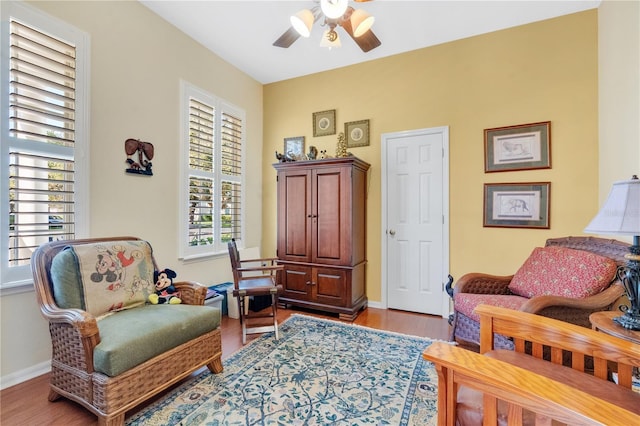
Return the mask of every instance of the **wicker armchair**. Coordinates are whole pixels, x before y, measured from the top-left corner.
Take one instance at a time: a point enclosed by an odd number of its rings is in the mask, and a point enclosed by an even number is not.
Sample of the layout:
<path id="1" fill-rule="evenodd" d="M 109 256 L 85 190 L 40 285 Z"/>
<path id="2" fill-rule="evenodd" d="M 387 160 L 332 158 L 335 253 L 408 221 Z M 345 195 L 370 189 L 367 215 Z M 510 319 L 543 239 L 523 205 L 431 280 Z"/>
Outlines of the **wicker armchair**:
<path id="1" fill-rule="evenodd" d="M 149 305 L 144 303 L 140 306 L 99 317 L 81 309 L 74 308 L 64 309 L 60 307 L 60 296 L 56 287 L 57 271 L 52 274 L 52 262 L 64 250 L 75 250 L 81 245 L 103 244 L 108 247 L 118 243 L 129 244 L 142 240 L 132 237 L 91 239 L 51 242 L 43 245 L 34 252 L 31 263 L 37 299 L 43 316 L 48 320 L 52 343 L 52 355 L 49 400 L 53 401 L 63 396 L 77 402 L 98 416 L 99 425 L 124 425 L 125 412 L 181 380 L 203 366 L 215 373 L 223 372 L 219 308 L 185 305 L 203 305 L 207 289 L 194 282 L 178 282 L 173 285 L 180 291 L 181 305 Z M 98 370 L 100 343 L 113 342 L 113 331 L 122 330 L 122 324 L 118 327 L 107 327 L 108 321 L 127 320 L 138 314 L 137 320 L 159 336 L 159 328 L 164 326 L 145 321 L 149 312 L 170 322 L 177 318 L 187 318 L 191 321 L 201 321 L 205 316 L 208 329 L 195 337 L 180 337 L 188 340 L 147 359 L 125 371 L 112 376 Z M 137 347 L 124 354 L 126 358 L 137 356 Z M 156 269 L 155 261 L 150 254 L 151 268 Z M 148 288 L 153 292 L 153 280 Z"/>
<path id="2" fill-rule="evenodd" d="M 477 299 L 472 303 L 486 303 L 544 316 L 590 328 L 589 315 L 594 312 L 611 309 L 616 301 L 625 293 L 620 281 L 616 281 L 597 294 L 579 298 L 554 295 L 544 295 L 532 297 L 527 300 L 514 294 L 509 287 L 515 275 L 497 276 L 480 273 L 470 273 L 461 277 L 454 286 L 452 296 L 454 303 L 451 338 L 462 346 L 477 352 L 479 348 L 480 325 L 478 320 L 471 317 L 467 312 L 474 308 L 465 304 L 467 313 L 459 312 L 468 299 Z M 614 240 L 591 237 L 566 237 L 546 240 L 545 247 L 564 247 L 570 249 L 585 251 L 609 258 L 614 260 L 618 266 L 625 264 L 624 255 L 628 253 L 628 244 Z M 512 348 L 512 342 L 502 336 L 496 336 L 496 348 Z M 468 295 L 486 295 L 484 296 L 466 296 Z"/>

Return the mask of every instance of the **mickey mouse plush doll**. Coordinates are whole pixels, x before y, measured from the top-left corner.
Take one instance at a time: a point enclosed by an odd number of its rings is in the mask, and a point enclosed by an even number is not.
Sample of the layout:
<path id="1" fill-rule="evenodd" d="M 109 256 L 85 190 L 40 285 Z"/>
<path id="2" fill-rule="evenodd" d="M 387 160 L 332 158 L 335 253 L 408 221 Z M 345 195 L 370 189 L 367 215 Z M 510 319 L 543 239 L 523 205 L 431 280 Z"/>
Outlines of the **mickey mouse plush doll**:
<path id="1" fill-rule="evenodd" d="M 159 271 L 154 271 L 155 293 L 150 295 L 149 296 L 149 301 L 153 304 L 180 304 L 181 300 L 179 297 L 179 293 L 173 285 L 173 279 L 178 275 L 173 270 L 167 269 Z"/>

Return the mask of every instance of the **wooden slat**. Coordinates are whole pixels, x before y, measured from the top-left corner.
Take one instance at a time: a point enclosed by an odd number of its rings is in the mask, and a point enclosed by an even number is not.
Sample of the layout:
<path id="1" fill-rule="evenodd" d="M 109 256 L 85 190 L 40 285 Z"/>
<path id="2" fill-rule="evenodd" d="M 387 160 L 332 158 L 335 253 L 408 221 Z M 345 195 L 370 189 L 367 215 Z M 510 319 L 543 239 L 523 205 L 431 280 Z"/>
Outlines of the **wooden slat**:
<path id="1" fill-rule="evenodd" d="M 613 424 L 614 418 L 616 424 L 640 424 L 640 404 L 635 411 L 630 411 L 601 398 L 588 394 L 581 390 L 515 366 L 442 342 L 434 342 L 422 354 L 426 360 L 434 363 L 449 374 L 454 374 L 455 382 L 492 396 L 485 400 L 491 402 L 493 397 L 521 407 L 525 409 L 551 417 L 558 421 L 569 424 Z M 494 416 L 490 407 L 485 406 L 485 418 Z M 631 392 L 625 389 L 619 388 L 628 396 Z M 439 392 L 439 398 L 446 398 Z"/>

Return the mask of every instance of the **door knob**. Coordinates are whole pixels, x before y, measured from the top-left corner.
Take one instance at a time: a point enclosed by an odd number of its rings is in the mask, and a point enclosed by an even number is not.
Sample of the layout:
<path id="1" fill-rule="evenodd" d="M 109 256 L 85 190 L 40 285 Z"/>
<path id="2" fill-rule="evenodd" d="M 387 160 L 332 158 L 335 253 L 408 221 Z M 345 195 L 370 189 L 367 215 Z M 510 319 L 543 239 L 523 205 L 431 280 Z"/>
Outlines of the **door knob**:
<path id="1" fill-rule="evenodd" d="M 393 236 L 395 235 L 396 231 L 392 229 L 390 229 L 389 232 L 390 235 Z"/>

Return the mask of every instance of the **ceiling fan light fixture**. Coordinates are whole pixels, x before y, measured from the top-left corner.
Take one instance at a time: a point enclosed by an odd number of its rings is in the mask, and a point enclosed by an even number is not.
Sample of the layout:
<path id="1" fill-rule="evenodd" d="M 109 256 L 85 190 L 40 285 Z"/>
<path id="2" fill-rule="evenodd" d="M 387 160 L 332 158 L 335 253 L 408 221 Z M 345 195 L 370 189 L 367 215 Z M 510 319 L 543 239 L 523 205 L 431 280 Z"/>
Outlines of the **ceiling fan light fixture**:
<path id="1" fill-rule="evenodd" d="M 303 9 L 294 15 L 290 17 L 290 21 L 293 28 L 303 37 L 307 38 L 310 36 L 312 27 L 314 22 L 314 17 L 312 12 L 307 9 Z"/>
<path id="2" fill-rule="evenodd" d="M 352 13 L 351 18 L 351 25 L 353 29 L 353 33 L 354 37 L 359 37 L 365 33 L 370 29 L 374 22 L 375 18 L 365 11 L 361 9 L 357 9 Z"/>
<path id="3" fill-rule="evenodd" d="M 326 47 L 330 49 L 335 47 L 336 48 L 341 47 L 341 42 L 338 33 L 332 28 L 324 31 L 322 38 L 321 37 L 320 47 Z"/>
<path id="4" fill-rule="evenodd" d="M 322 12 L 327 18 L 332 19 L 337 19 L 343 16 L 347 10 L 348 6 L 348 0 L 320 0 L 320 4 Z"/>

